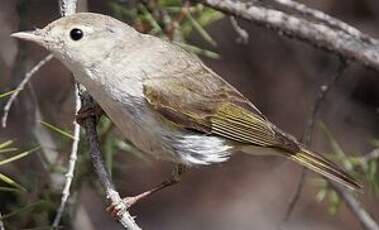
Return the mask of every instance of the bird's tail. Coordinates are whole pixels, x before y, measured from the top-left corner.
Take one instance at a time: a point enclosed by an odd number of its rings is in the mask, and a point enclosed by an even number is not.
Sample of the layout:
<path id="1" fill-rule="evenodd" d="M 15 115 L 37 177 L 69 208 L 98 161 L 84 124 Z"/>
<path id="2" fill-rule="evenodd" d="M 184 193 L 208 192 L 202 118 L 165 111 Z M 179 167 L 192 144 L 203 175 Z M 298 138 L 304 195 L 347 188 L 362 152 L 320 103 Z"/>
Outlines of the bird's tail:
<path id="1" fill-rule="evenodd" d="M 362 187 L 357 180 L 352 177 L 347 173 L 334 164 L 334 163 L 320 155 L 312 152 L 302 147 L 299 152 L 294 154 L 288 155 L 289 158 L 296 162 L 317 173 L 321 174 L 321 175 L 353 190 L 361 190 Z"/>

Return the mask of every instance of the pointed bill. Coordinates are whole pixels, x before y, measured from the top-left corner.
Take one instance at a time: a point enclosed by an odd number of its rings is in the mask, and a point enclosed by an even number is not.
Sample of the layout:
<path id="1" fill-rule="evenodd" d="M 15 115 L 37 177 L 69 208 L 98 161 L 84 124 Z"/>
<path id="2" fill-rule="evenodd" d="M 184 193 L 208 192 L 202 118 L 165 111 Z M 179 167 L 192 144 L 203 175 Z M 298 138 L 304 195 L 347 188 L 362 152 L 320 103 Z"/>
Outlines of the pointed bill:
<path id="1" fill-rule="evenodd" d="M 46 41 L 43 35 L 43 33 L 41 33 L 41 30 L 34 30 L 36 31 L 31 31 L 17 32 L 10 35 L 11 37 L 20 39 L 22 40 L 31 41 L 41 45 L 44 45 Z"/>

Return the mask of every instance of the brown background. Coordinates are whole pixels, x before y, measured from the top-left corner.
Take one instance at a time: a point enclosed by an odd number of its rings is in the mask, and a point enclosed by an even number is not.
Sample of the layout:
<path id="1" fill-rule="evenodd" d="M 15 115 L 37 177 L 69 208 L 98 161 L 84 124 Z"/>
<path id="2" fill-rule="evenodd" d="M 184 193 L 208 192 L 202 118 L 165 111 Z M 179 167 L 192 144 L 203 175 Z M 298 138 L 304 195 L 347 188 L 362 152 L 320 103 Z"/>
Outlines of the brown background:
<path id="1" fill-rule="evenodd" d="M 254 157 L 237 154 L 226 163 L 205 168 L 196 168 L 183 178 L 182 183 L 141 202 L 130 211 L 137 216 L 137 222 L 145 229 L 189 229 L 280 229 L 359 229 L 359 224 L 344 204 L 335 217 L 327 212 L 328 203 L 316 201 L 316 195 L 319 188 L 315 182 L 315 175 L 310 173 L 300 200 L 290 220 L 283 224 L 282 219 L 298 182 L 301 169 L 297 165 L 276 157 Z M 209 26 L 209 32 L 219 45 L 215 51 L 223 55 L 220 60 L 203 59 L 207 64 L 250 98 L 267 117 L 280 127 L 300 138 L 310 114 L 310 109 L 321 85 L 327 81 L 337 68 L 338 62 L 336 57 L 301 42 L 282 37 L 265 29 L 244 22 L 240 23 L 250 34 L 249 45 L 240 45 L 235 42 L 237 35 L 233 30 L 227 18 Z M 320 117 L 348 154 L 366 154 L 371 148 L 369 141 L 378 136 L 379 77 L 377 72 L 352 63 L 320 109 Z M 46 120 L 60 127 L 70 128 L 73 115 L 72 80 L 67 70 L 55 60 L 35 75 L 32 81 L 38 103 Z M 116 169 L 113 176 L 116 184 L 122 194 L 133 194 L 143 191 L 167 177 L 171 167 L 168 163 L 151 161 L 147 163 L 131 155 L 118 154 Z M 379 3 L 375 0 L 316 0 L 303 2 L 341 19 L 378 38 Z M 17 46 L 16 41 L 8 37 L 10 33 L 18 30 L 19 19 L 15 10 L 16 0 L 0 0 L 0 92 L 4 92 L 16 86 L 17 74 L 24 67 L 14 68 Z M 105 215 L 103 198 L 91 186 L 82 185 L 77 204 L 79 208 L 73 222 L 73 229 L 122 229 Z M 16 104 L 11 113 L 8 129 L 0 129 L 0 140 L 14 138 L 21 145 L 29 141 L 28 120 L 33 119 L 24 105 L 29 101 Z M 41 27 L 58 17 L 57 2 L 50 0 L 31 0 L 28 6 L 28 18 L 26 28 Z M 27 59 L 25 68 L 29 69 L 47 53 L 42 48 L 29 44 L 20 46 Z M 313 149 L 330 153 L 329 143 L 317 124 L 312 143 Z M 367 193 L 358 197 L 375 218 L 379 220 L 379 211 L 377 198 Z M 89 11 L 110 14 L 106 1 L 89 0 Z M 4 168 L 12 175 L 30 173 L 36 166 L 30 159 L 22 164 L 22 169 Z M 207 47 L 195 33 L 190 42 L 201 47 Z M 67 158 L 69 151 L 62 151 L 62 161 Z M 0 212 L 2 207 L 0 199 Z"/>

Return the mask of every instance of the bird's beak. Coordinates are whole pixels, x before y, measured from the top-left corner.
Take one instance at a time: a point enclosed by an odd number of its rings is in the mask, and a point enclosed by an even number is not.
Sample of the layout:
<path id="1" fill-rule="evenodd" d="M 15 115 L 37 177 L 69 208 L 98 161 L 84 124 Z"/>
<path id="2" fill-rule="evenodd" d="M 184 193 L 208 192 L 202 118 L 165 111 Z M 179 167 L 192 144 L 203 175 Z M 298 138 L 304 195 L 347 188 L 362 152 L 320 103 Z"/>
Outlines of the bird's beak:
<path id="1" fill-rule="evenodd" d="M 36 29 L 38 30 L 33 31 L 17 32 L 10 35 L 12 37 L 17 38 L 22 40 L 31 41 L 40 45 L 45 46 L 45 42 L 46 43 L 43 31 L 40 29 Z"/>

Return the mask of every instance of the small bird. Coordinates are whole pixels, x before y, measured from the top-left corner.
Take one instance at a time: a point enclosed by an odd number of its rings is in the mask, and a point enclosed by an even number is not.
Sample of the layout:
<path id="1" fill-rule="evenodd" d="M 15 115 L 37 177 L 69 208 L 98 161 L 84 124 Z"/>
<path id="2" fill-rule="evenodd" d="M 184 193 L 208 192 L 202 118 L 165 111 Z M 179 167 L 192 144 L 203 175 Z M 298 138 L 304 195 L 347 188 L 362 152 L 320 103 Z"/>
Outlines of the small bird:
<path id="1" fill-rule="evenodd" d="M 108 16 L 91 13 L 80 13 L 61 18 L 49 24 L 45 28 L 27 32 L 13 33 L 11 37 L 32 41 L 46 48 L 72 72 L 76 80 L 84 85 L 100 106 L 120 130 L 124 137 L 145 153 L 158 158 L 171 161 L 186 167 L 219 163 L 228 160 L 232 153 L 238 151 L 249 154 L 255 154 L 257 148 L 268 148 L 278 155 L 285 157 L 329 179 L 357 191 L 362 187 L 357 181 L 333 163 L 322 156 L 312 151 L 269 121 L 254 105 L 251 101 L 204 64 L 197 56 L 165 40 L 146 34 L 140 33 L 125 23 Z"/>

